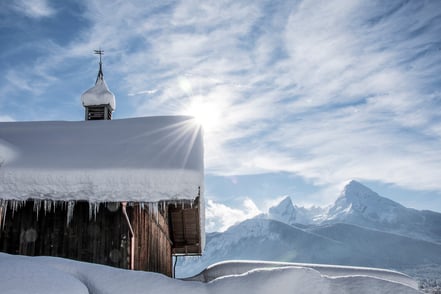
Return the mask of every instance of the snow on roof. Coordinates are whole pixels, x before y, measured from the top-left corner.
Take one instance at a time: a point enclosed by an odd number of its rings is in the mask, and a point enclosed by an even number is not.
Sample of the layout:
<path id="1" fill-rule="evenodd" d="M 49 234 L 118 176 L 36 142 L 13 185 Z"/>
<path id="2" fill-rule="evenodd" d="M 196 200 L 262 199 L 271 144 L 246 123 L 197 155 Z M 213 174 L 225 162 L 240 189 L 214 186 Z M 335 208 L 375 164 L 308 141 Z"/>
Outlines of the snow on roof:
<path id="1" fill-rule="evenodd" d="M 97 79 L 96 84 L 91 88 L 86 91 L 81 95 L 81 99 L 83 106 L 109 105 L 114 111 L 116 106 L 115 97 L 113 93 L 109 89 L 105 81 L 103 76 L 99 76 Z"/>
<path id="2" fill-rule="evenodd" d="M 191 117 L 181 116 L 162 116 L 106 121 L 56 122 L 8 122 L 0 123 L 0 199 L 26 200 L 30 198 L 37 199 L 64 200 L 85 200 L 93 202 L 122 201 L 156 202 L 163 200 L 194 200 L 198 195 L 199 188 L 203 194 L 203 141 L 201 128 Z"/>

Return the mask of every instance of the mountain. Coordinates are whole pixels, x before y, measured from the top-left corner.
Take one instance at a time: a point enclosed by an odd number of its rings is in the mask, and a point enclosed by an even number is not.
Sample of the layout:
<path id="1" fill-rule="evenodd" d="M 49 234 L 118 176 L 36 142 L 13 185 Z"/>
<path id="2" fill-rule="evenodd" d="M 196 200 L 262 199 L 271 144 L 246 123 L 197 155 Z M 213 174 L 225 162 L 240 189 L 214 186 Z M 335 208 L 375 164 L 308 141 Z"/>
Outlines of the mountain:
<path id="1" fill-rule="evenodd" d="M 381 196 L 367 187 L 356 181 L 351 181 L 345 187 L 333 205 L 325 209 L 317 207 L 307 208 L 297 206 L 293 204 L 290 197 L 286 197 L 278 204 L 270 208 L 267 214 L 262 215 L 261 217 L 280 221 L 290 225 L 294 225 L 300 227 L 311 225 L 331 224 L 344 223 L 372 229 L 401 235 L 438 243 L 441 243 L 441 214 L 430 211 L 420 211 L 406 207 L 387 198 Z"/>
<path id="2" fill-rule="evenodd" d="M 407 208 L 398 203 L 379 195 L 359 182 L 351 181 L 344 189 L 340 196 L 328 210 L 326 217 L 321 222 L 325 224 L 346 223 L 377 230 L 393 233 L 433 242 L 441 243 L 441 214 L 430 211 L 420 211 L 413 209 Z"/>
<path id="3" fill-rule="evenodd" d="M 206 248 L 202 257 L 193 257 L 180 260 L 177 275 L 181 277 L 188 277 L 198 273 L 208 266 L 217 262 L 227 260 L 256 260 L 309 263 L 331 264 L 374 267 L 403 270 L 416 267 L 421 264 L 441 264 L 441 244 L 424 241 L 384 232 L 363 228 L 348 224 L 335 224 L 319 226 L 313 226 L 308 229 L 301 229 L 275 220 L 254 218 L 243 222 L 231 227 L 225 232 L 207 234 Z"/>
<path id="4" fill-rule="evenodd" d="M 202 257 L 197 257 L 185 258 L 179 265 L 177 273 L 179 275 L 188 276 L 196 274 L 206 267 L 219 261 L 236 259 L 245 260 L 294 261 L 308 262 L 315 259 L 315 255 L 317 254 L 326 259 L 327 256 L 332 256 L 334 252 L 345 251 L 344 245 L 334 240 L 314 234 L 281 222 L 268 219 L 254 218 L 243 222 L 231 227 L 226 231 L 222 233 L 211 233 L 207 234 L 205 251 Z"/>
<path id="5" fill-rule="evenodd" d="M 306 208 L 294 205 L 292 202 L 291 198 L 288 196 L 281 201 L 276 205 L 270 208 L 267 214 L 262 215 L 261 217 L 280 221 L 290 225 L 308 225 L 317 223 L 321 219 L 326 212 L 326 209 L 319 207 L 314 207 Z"/>
<path id="6" fill-rule="evenodd" d="M 405 269 L 422 264 L 441 264 L 441 244 L 416 239 L 403 236 L 360 227 L 348 224 L 339 223 L 330 225 L 320 226 L 308 230 L 316 234 L 347 245 L 351 249 L 344 254 L 352 256 L 350 261 L 351 265 L 359 265 L 395 269 Z"/>
<path id="7" fill-rule="evenodd" d="M 345 250 L 344 246 L 339 242 L 283 223 L 278 221 L 257 218 L 247 220 L 237 225 L 231 227 L 226 231 L 222 233 L 215 233 L 207 234 L 206 245 L 205 251 L 202 257 L 194 258 L 191 263 L 201 269 L 216 262 L 231 259 L 244 259 L 275 261 L 288 261 L 297 260 L 303 262 L 314 260 L 316 255 L 322 258 L 327 258 L 336 252 Z"/>
<path id="8" fill-rule="evenodd" d="M 325 209 L 318 208 L 310 209 L 294 205 L 289 197 L 284 198 L 280 203 L 269 209 L 268 213 L 235 225 L 224 232 L 207 234 L 206 248 L 202 257 L 179 259 L 177 275 L 182 277 L 196 274 L 209 265 L 223 260 L 242 259 L 333 264 L 387 268 L 408 272 L 430 264 L 438 275 L 441 268 L 441 214 L 429 211 L 420 211 L 407 208 L 396 202 L 381 196 L 358 182 L 352 180 L 344 189 L 333 205 Z"/>
<path id="9" fill-rule="evenodd" d="M 287 195 L 280 203 L 275 206 L 269 208 L 268 214 L 268 218 L 280 221 L 291 225 L 296 223 L 297 216 L 297 212 L 292 202 L 291 198 Z"/>

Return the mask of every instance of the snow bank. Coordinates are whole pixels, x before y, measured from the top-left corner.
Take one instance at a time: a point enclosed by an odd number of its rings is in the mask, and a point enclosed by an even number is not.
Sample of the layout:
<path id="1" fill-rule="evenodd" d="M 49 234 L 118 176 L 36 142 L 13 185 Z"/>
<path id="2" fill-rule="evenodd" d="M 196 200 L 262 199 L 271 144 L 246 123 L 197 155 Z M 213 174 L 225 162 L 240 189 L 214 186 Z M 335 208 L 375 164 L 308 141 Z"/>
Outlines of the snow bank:
<path id="1" fill-rule="evenodd" d="M 199 274 L 184 280 L 195 281 L 208 282 L 230 275 L 240 275 L 255 269 L 265 269 L 289 267 L 294 267 L 309 268 L 319 272 L 321 275 L 332 278 L 337 278 L 351 276 L 366 276 L 385 280 L 406 285 L 415 289 L 418 289 L 418 283 L 410 277 L 402 273 L 395 271 L 383 269 L 363 267 L 345 266 L 300 263 L 278 262 L 252 261 L 236 260 L 238 261 L 225 261 L 214 264 L 208 267 Z"/>
<path id="2" fill-rule="evenodd" d="M 79 280 L 73 276 L 61 271 L 54 267 L 47 266 L 43 263 L 29 258 L 24 258 L 17 256 L 11 256 L 1 253 L 0 254 L 0 292 L 6 294 L 34 293 L 35 294 L 57 294 L 61 293 L 68 294 L 72 293 L 79 294 L 85 294 L 89 293 L 87 287 Z"/>
<path id="3" fill-rule="evenodd" d="M 346 293 L 369 294 L 374 293 L 378 294 L 387 293 L 399 293 L 403 294 L 419 292 L 415 289 L 404 285 L 373 277 L 356 275 L 352 276 L 336 277 L 330 278 L 322 275 L 317 271 L 311 268 L 295 267 L 284 267 L 280 268 L 269 268 L 252 270 L 241 275 L 232 275 L 219 278 L 207 284 L 209 289 L 216 293 L 250 293 L 265 294 L 269 293 L 304 294 L 324 293 L 328 294 L 339 293 L 337 294 Z"/>
<path id="4" fill-rule="evenodd" d="M 2 293 L 64 293 L 68 294 L 79 293 L 101 294 L 126 293 L 186 293 L 205 294 L 212 293 L 216 294 L 247 293 L 259 294 L 272 293 L 300 293 L 328 293 L 418 293 L 417 289 L 395 282 L 389 281 L 375 277 L 354 275 L 330 277 L 324 276 L 318 271 L 310 268 L 293 266 L 269 268 L 258 268 L 239 274 L 225 275 L 207 283 L 171 279 L 160 274 L 147 272 L 123 270 L 105 266 L 52 257 L 34 257 L 16 256 L 0 253 L 0 282 Z M 233 270 L 235 266 L 231 265 L 229 270 Z"/>
<path id="5" fill-rule="evenodd" d="M 191 117 L 179 116 L 165 116 L 106 121 L 61 122 L 20 122 L 0 123 L 0 199 L 25 200 L 29 198 L 55 200 L 85 200 L 95 202 L 118 201 L 133 201 L 154 202 L 162 200 L 196 199 L 199 187 L 203 190 L 203 144 L 201 127 Z"/>

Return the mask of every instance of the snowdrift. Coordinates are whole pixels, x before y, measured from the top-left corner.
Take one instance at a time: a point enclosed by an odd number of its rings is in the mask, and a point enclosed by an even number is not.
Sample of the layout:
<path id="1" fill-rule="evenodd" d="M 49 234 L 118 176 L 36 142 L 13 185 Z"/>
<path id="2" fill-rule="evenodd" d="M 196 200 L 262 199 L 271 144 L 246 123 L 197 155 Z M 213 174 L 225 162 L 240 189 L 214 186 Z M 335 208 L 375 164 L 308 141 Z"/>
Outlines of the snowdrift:
<path id="1" fill-rule="evenodd" d="M 398 283 L 403 284 L 416 289 L 418 288 L 418 283 L 410 277 L 402 273 L 395 271 L 383 269 L 363 267 L 346 266 L 300 263 L 278 262 L 254 261 L 238 260 L 236 261 L 225 261 L 214 264 L 208 267 L 199 274 L 189 278 L 183 279 L 189 281 L 194 281 L 209 282 L 224 276 L 235 275 L 241 275 L 247 272 L 257 269 L 270 269 L 290 267 L 307 268 L 317 271 L 322 275 L 328 277 L 361 276 L 376 278 Z"/>
<path id="2" fill-rule="evenodd" d="M 193 293 L 213 293 L 217 294 L 246 293 L 260 294 L 269 293 L 403 293 L 418 293 L 415 287 L 391 280 L 389 275 L 382 278 L 380 269 L 375 276 L 368 276 L 369 271 L 362 272 L 352 271 L 348 268 L 342 275 L 328 275 L 332 271 L 332 267 L 328 266 L 328 274 L 323 274 L 314 268 L 284 264 L 279 266 L 268 267 L 260 263 L 249 264 L 233 263 L 212 267 L 218 269 L 218 275 L 208 282 L 176 280 L 156 273 L 124 270 L 105 266 L 52 257 L 37 257 L 17 256 L 0 253 L 0 275 L 1 293 L 12 293 L 16 294 L 25 293 L 45 294 L 58 293 L 72 294 L 155 293 L 178 293 L 182 294 Z"/>

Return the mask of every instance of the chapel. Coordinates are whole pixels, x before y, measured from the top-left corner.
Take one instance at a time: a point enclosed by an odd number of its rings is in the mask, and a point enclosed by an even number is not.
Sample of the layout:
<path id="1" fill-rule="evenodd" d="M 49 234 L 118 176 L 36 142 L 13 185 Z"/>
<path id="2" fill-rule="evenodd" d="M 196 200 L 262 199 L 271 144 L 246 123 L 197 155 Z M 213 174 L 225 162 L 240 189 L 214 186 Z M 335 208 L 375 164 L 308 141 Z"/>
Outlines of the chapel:
<path id="1" fill-rule="evenodd" d="M 0 251 L 8 253 L 34 256 L 43 255 L 60 257 L 130 269 L 159 272 L 169 276 L 173 275 L 173 256 L 202 254 L 205 242 L 204 223 L 204 182 L 203 137 L 201 128 L 191 116 L 159 116 L 112 120 L 112 114 L 116 109 L 115 96 L 109 89 L 104 79 L 102 53 L 99 49 L 100 60 L 98 73 L 94 86 L 84 92 L 80 98 L 85 110 L 85 121 L 5 122 L 0 122 Z"/>

